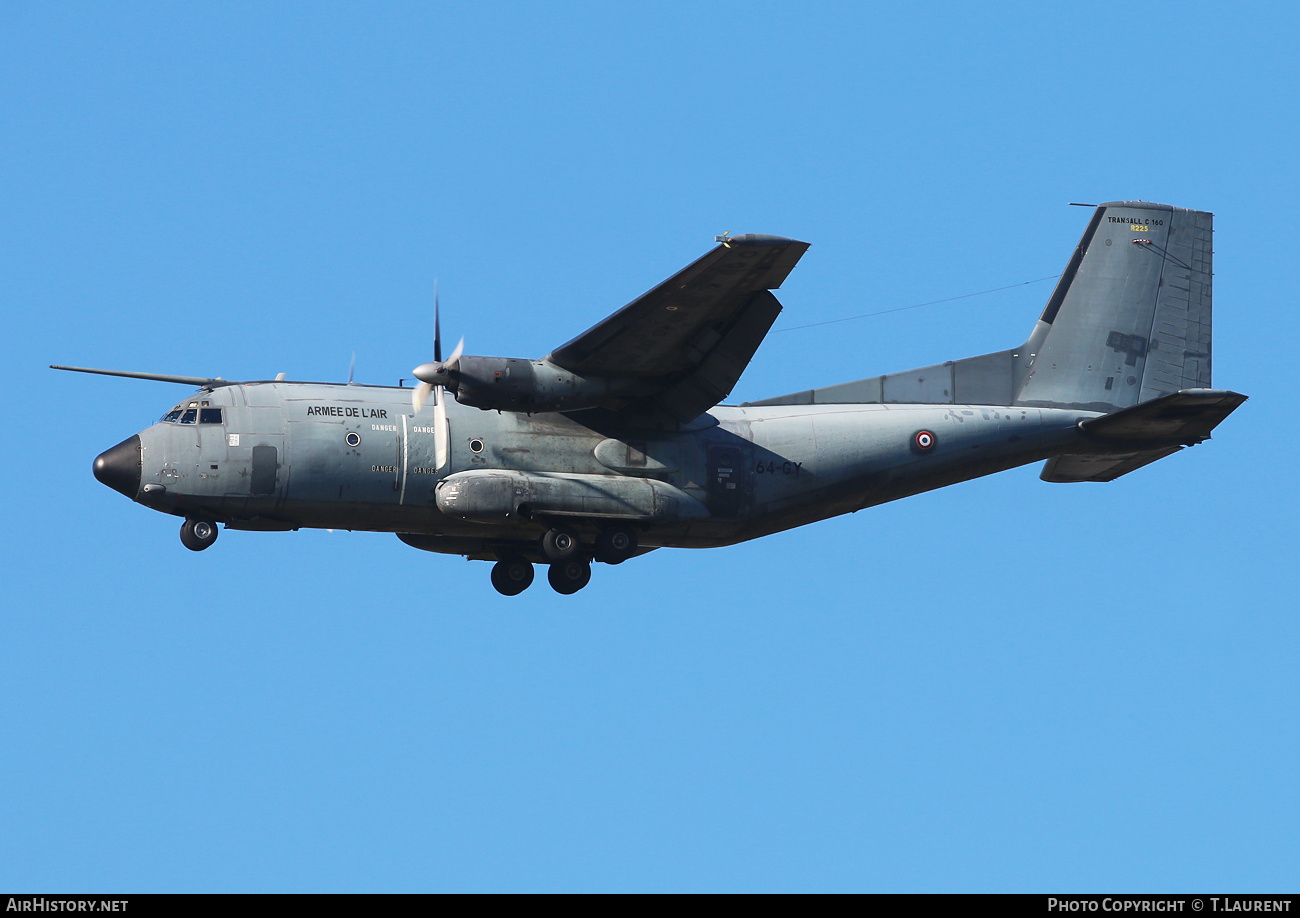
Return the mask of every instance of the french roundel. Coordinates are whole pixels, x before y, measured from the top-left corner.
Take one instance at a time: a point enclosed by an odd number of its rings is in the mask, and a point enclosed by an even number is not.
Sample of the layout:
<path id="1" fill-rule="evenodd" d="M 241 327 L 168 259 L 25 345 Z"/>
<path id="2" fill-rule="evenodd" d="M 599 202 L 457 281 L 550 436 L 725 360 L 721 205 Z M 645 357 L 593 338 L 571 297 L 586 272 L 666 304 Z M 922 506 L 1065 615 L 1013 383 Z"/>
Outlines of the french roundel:
<path id="1" fill-rule="evenodd" d="M 927 430 L 920 430 L 914 436 L 914 443 L 917 448 L 923 451 L 931 449 L 935 443 L 935 437 L 933 433 Z"/>

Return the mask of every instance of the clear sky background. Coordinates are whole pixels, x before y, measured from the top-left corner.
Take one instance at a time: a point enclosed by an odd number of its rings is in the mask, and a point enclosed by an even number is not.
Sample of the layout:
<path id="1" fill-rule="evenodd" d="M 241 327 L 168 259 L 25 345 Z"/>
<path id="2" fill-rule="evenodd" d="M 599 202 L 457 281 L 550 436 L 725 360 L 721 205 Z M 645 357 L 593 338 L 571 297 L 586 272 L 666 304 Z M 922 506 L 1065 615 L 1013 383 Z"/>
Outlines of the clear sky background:
<path id="1" fill-rule="evenodd" d="M 809 4 L 750 2 L 607 4 L 6 4 L 0 5 L 0 280 L 4 519 L 0 532 L 0 888 L 8 890 L 738 890 L 1295 891 L 1300 884 L 1300 703 L 1296 480 L 1297 31 L 1295 4 Z M 440 280 L 444 334 L 483 355 L 539 357 L 704 253 L 723 230 L 791 235 L 814 244 L 778 295 L 786 309 L 733 394 L 735 402 L 983 353 L 1024 341 L 1052 282 L 829 326 L 793 328 L 1057 275 L 1090 215 L 1066 204 L 1138 198 L 1215 211 L 1215 384 L 1252 396 L 1208 442 L 1107 485 L 1041 483 L 1036 465 L 723 550 L 659 552 L 597 574 L 581 594 L 560 598 L 541 581 L 518 599 L 495 594 L 485 564 L 415 551 L 386 533 L 227 533 L 202 556 L 181 547 L 175 520 L 132 504 L 91 477 L 93 456 L 154 421 L 186 391 L 174 385 L 54 373 L 50 362 L 231 378 L 345 379 L 355 350 L 358 382 L 392 383 L 431 357 L 433 281 Z"/>

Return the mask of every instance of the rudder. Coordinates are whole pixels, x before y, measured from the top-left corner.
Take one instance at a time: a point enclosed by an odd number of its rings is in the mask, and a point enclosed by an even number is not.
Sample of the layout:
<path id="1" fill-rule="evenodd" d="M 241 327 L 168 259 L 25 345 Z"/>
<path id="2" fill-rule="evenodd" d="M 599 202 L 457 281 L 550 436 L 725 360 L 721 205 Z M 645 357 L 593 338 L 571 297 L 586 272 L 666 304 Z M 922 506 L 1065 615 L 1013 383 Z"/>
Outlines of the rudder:
<path id="1" fill-rule="evenodd" d="M 1097 208 L 1025 348 L 1031 362 L 1014 404 L 1027 406 L 1077 408 L 1110 413 L 1182 390 L 1211 387 L 1212 217 L 1211 213 L 1144 202 L 1110 202 Z"/>

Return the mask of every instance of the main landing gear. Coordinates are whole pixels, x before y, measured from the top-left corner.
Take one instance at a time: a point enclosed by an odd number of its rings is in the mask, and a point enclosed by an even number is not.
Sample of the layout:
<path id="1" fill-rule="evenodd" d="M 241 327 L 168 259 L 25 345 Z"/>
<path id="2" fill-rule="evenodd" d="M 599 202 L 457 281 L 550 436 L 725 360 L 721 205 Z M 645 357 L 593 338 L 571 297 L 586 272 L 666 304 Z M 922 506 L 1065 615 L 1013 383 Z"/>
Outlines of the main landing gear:
<path id="1" fill-rule="evenodd" d="M 558 524 L 548 529 L 539 542 L 540 553 L 548 564 L 548 581 L 554 590 L 564 596 L 576 593 L 588 584 L 591 578 L 591 559 L 610 564 L 618 564 L 635 555 L 638 545 L 635 529 L 616 522 L 606 527 L 598 534 L 594 547 L 584 546 L 578 533 L 569 526 Z M 533 564 L 522 554 L 512 552 L 502 555 L 492 569 L 491 580 L 496 591 L 508 596 L 518 595 L 530 586 L 534 578 Z"/>
<path id="2" fill-rule="evenodd" d="M 563 595 L 573 594 L 588 584 L 591 578 L 591 564 L 584 560 L 570 560 L 561 562 L 552 563 L 549 568 L 548 579 L 553 589 Z"/>
<path id="3" fill-rule="evenodd" d="M 211 546 L 216 540 L 218 536 L 218 529 L 216 523 L 205 519 L 191 519 L 184 522 L 180 530 L 180 538 L 184 546 L 193 551 L 202 551 Z"/>
<path id="4" fill-rule="evenodd" d="M 500 593 L 507 596 L 518 595 L 530 586 L 534 579 L 533 564 L 519 555 L 512 554 L 501 559 L 492 567 L 491 578 L 492 585 Z"/>
<path id="5" fill-rule="evenodd" d="M 510 555 L 496 562 L 492 569 L 491 581 L 496 591 L 507 596 L 517 595 L 529 587 L 534 579 L 533 563 L 518 555 Z M 591 577 L 591 564 L 583 558 L 551 563 L 548 567 L 548 581 L 557 592 L 566 595 L 577 592 L 589 582 Z"/>
<path id="6" fill-rule="evenodd" d="M 635 530 L 625 525 L 616 524 L 605 528 L 599 535 L 596 545 L 596 558 L 600 561 L 612 564 L 619 564 L 635 555 L 638 543 Z"/>
<path id="7" fill-rule="evenodd" d="M 577 559 L 582 552 L 582 547 L 578 534 L 568 526 L 558 525 L 548 530 L 542 537 L 541 542 L 542 551 L 548 561 L 555 563 Z"/>

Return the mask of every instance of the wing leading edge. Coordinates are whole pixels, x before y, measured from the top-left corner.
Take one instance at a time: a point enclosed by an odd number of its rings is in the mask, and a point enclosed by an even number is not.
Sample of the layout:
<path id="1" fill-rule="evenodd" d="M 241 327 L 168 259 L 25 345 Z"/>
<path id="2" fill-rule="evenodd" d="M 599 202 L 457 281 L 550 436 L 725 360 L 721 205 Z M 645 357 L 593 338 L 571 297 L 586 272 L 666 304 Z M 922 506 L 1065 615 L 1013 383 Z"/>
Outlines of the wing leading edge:
<path id="1" fill-rule="evenodd" d="M 630 382 L 632 394 L 617 411 L 620 422 L 656 426 L 686 424 L 728 396 L 782 308 L 770 291 L 780 286 L 810 244 L 782 237 L 751 234 L 732 238 L 547 356 L 546 361 L 584 377 L 603 377 Z"/>

